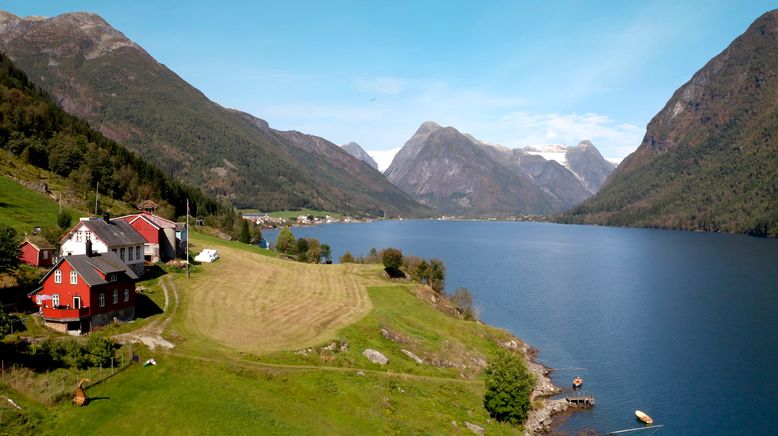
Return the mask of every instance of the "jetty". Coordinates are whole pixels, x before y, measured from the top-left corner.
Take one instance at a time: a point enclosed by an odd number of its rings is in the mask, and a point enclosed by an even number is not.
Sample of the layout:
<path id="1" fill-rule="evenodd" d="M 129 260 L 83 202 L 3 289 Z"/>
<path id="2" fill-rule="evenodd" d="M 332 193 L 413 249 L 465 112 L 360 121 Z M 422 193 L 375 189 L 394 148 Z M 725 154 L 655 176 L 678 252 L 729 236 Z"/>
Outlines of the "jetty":
<path id="1" fill-rule="evenodd" d="M 591 407 L 595 405 L 595 398 L 591 395 L 580 395 L 578 396 L 565 397 L 565 399 L 571 406 L 582 407 Z"/>

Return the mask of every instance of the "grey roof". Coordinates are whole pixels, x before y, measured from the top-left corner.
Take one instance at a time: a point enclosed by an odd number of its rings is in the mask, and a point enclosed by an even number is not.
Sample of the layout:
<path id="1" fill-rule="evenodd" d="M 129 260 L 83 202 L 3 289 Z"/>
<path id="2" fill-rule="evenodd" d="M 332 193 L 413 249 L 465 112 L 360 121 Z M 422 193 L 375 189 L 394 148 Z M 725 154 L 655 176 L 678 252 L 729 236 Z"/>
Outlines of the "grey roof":
<path id="1" fill-rule="evenodd" d="M 139 233 L 129 224 L 123 220 L 109 221 L 107 222 L 103 219 L 96 218 L 82 221 L 80 222 L 87 226 L 94 234 L 97 237 L 109 246 L 142 245 L 146 242 L 145 238 Z"/>
<path id="2" fill-rule="evenodd" d="M 138 280 L 138 276 L 124 263 L 116 253 L 110 252 L 105 253 L 96 253 L 91 256 L 84 255 L 72 255 L 63 257 L 41 278 L 40 283 L 44 282 L 47 276 L 57 269 L 62 262 L 68 262 L 87 284 L 91 286 L 99 285 L 109 283 L 105 279 L 100 276 L 99 271 L 106 275 L 112 273 L 124 273 L 133 281 Z M 32 294 L 36 293 L 40 288 L 31 293 Z"/>

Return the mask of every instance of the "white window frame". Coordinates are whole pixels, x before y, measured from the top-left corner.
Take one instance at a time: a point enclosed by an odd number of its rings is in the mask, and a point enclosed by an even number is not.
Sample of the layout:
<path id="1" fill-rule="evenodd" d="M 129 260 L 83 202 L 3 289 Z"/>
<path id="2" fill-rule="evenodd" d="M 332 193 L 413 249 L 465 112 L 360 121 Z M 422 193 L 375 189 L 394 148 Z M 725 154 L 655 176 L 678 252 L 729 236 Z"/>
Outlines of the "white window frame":
<path id="1" fill-rule="evenodd" d="M 133 247 L 129 247 L 128 250 L 128 261 L 133 261 L 134 258 Z"/>
<path id="2" fill-rule="evenodd" d="M 70 274 L 70 284 L 74 285 L 78 284 L 78 273 L 75 271 L 71 271 Z"/>
<path id="3" fill-rule="evenodd" d="M 59 269 L 55 271 L 54 276 L 54 282 L 57 284 L 61 284 L 62 282 L 62 273 Z"/>
<path id="4" fill-rule="evenodd" d="M 59 306 L 60 301 L 60 297 L 59 294 L 52 294 L 52 307 L 55 307 Z"/>
<path id="5" fill-rule="evenodd" d="M 109 276 L 109 282 L 111 282 L 112 283 L 117 281 L 117 274 L 115 273 L 110 273 Z"/>
<path id="6" fill-rule="evenodd" d="M 136 254 L 136 258 L 137 260 L 141 260 L 142 259 L 141 254 L 140 246 L 136 246 L 135 248 Z"/>
<path id="7" fill-rule="evenodd" d="M 75 232 L 75 242 L 82 242 L 82 233 L 80 230 Z"/>
<path id="8" fill-rule="evenodd" d="M 119 293 L 118 289 L 114 289 L 113 292 L 113 303 L 111 304 L 118 304 L 119 300 Z"/>
<path id="9" fill-rule="evenodd" d="M 123 261 L 125 261 L 125 249 L 126 248 L 122 247 L 120 249 L 120 259 Z"/>
<path id="10" fill-rule="evenodd" d="M 73 296 L 73 306 L 71 306 L 75 309 L 80 309 L 82 306 L 81 297 L 79 296 Z M 78 305 L 77 303 L 78 301 Z"/>
<path id="11" fill-rule="evenodd" d="M 129 289 L 125 289 L 124 292 L 124 302 L 129 302 L 130 292 L 130 290 Z"/>
<path id="12" fill-rule="evenodd" d="M 44 250 L 46 249 L 42 250 L 42 258 L 43 260 L 47 260 L 48 258 L 48 250 Z"/>
<path id="13" fill-rule="evenodd" d="M 99 295 L 98 301 L 99 303 L 99 307 L 105 307 L 105 295 L 102 291 Z"/>

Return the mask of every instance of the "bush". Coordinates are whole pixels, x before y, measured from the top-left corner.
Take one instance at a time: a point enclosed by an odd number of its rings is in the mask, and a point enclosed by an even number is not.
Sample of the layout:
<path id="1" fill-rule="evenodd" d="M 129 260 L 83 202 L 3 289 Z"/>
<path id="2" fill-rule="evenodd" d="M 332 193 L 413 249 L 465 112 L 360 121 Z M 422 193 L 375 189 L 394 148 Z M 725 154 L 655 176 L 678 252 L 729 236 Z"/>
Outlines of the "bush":
<path id="1" fill-rule="evenodd" d="M 276 241 L 275 248 L 278 252 L 289 254 L 295 254 L 296 246 L 296 238 L 288 227 L 283 227 L 280 231 Z"/>
<path id="2" fill-rule="evenodd" d="M 353 263 L 356 261 L 355 260 L 353 256 L 350 252 L 346 251 L 339 259 L 340 263 Z"/>
<path id="3" fill-rule="evenodd" d="M 477 314 L 473 307 L 473 296 L 467 288 L 457 288 L 453 295 L 451 297 L 452 302 L 466 320 L 477 320 Z"/>
<path id="4" fill-rule="evenodd" d="M 442 260 L 436 259 L 432 259 L 429 261 L 429 265 L 428 280 L 429 284 L 435 292 L 439 294 L 443 293 L 445 286 L 445 278 L 446 270 L 445 265 Z"/>
<path id="5" fill-rule="evenodd" d="M 50 360 L 54 365 L 59 366 L 70 367 L 82 369 L 101 366 L 106 367 L 110 366 L 112 357 L 114 357 L 115 343 L 107 339 L 93 336 L 91 336 L 86 342 L 76 339 L 66 339 L 60 340 L 48 339 L 34 346 L 32 350 L 32 354 L 42 360 Z"/>
<path id="6" fill-rule="evenodd" d="M 521 424 L 525 421 L 531 408 L 530 395 L 534 385 L 534 377 L 528 371 L 522 358 L 509 351 L 500 348 L 485 370 L 485 382 L 486 390 L 484 396 L 484 405 L 490 416 L 498 421 L 516 425 Z"/>

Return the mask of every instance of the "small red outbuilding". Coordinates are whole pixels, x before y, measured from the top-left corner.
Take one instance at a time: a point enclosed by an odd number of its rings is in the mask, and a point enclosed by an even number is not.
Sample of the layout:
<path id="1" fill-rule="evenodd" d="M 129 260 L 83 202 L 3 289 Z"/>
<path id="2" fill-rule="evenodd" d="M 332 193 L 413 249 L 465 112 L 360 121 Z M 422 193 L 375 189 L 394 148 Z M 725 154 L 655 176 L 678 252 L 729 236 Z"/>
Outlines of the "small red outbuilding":
<path id="1" fill-rule="evenodd" d="M 53 245 L 43 238 L 38 236 L 27 236 L 20 246 L 20 260 L 27 264 L 38 267 L 50 267 L 53 263 L 56 251 Z"/>

